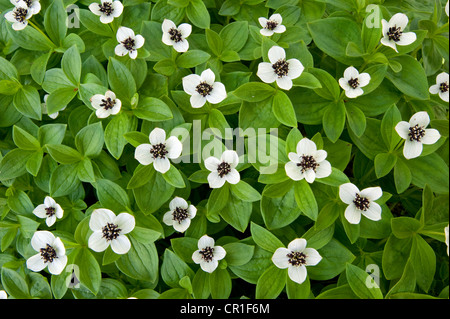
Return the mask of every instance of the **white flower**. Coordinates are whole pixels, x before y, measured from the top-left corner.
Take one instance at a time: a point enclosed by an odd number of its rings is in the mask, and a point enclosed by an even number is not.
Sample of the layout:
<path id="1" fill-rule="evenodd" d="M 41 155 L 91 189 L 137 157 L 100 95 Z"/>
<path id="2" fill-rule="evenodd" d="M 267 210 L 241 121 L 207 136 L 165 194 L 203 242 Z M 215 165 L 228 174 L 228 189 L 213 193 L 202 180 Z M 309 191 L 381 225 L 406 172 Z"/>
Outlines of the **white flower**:
<path id="1" fill-rule="evenodd" d="M 349 66 L 344 72 L 344 77 L 340 78 L 339 81 L 340 86 L 344 89 L 345 93 L 348 98 L 355 98 L 363 94 L 365 92 L 360 88 L 367 86 L 369 83 L 371 78 L 368 73 L 363 73 L 359 74 L 358 70 L 352 66 Z"/>
<path id="2" fill-rule="evenodd" d="M 42 108 L 42 112 L 43 114 L 47 114 L 50 118 L 55 119 L 58 117 L 59 113 L 60 112 L 56 112 L 49 114 L 48 115 L 47 102 L 47 101 L 49 94 L 45 94 L 43 100 L 44 98 L 44 103 L 41 103 Z M 59 111 L 62 111 L 66 109 L 66 106 L 65 106 Z"/>
<path id="3" fill-rule="evenodd" d="M 302 74 L 304 67 L 300 61 L 296 59 L 292 59 L 286 60 L 286 55 L 284 49 L 278 46 L 273 46 L 268 52 L 268 56 L 270 63 L 264 62 L 259 63 L 258 68 L 257 75 L 263 82 L 268 83 L 272 83 L 276 81 L 277 85 L 282 89 L 287 90 L 291 89 L 292 85 L 293 85 L 292 80 L 298 77 Z"/>
<path id="4" fill-rule="evenodd" d="M 16 6 L 22 1 L 25 2 L 28 8 L 32 15 L 38 14 L 39 13 L 41 9 L 41 5 L 39 1 L 40 0 L 10 0 L 11 3 Z"/>
<path id="5" fill-rule="evenodd" d="M 345 211 L 344 216 L 350 224 L 359 224 L 361 218 L 361 214 L 371 220 L 376 221 L 380 220 L 382 211 L 381 207 L 377 202 L 373 202 L 382 196 L 382 191 L 380 187 L 370 187 L 361 191 L 352 183 L 341 184 L 339 188 L 339 195 L 341 200 L 348 205 Z"/>
<path id="6" fill-rule="evenodd" d="M 260 29 L 260 33 L 265 36 L 271 36 L 275 33 L 282 33 L 286 31 L 286 27 L 280 23 L 282 23 L 282 16 L 279 14 L 273 14 L 267 19 L 263 17 L 258 18 L 260 25 L 264 28 Z"/>
<path id="7" fill-rule="evenodd" d="M 58 275 L 63 271 L 67 263 L 67 258 L 64 245 L 59 237 L 55 237 L 50 231 L 36 231 L 31 240 L 31 245 L 34 250 L 38 252 L 38 254 L 31 256 L 26 262 L 27 268 L 33 271 L 38 272 L 48 266 L 48 269 L 51 274 Z"/>
<path id="8" fill-rule="evenodd" d="M 449 15 L 449 2 L 448 0 L 445 6 L 445 12 L 448 17 Z"/>
<path id="9" fill-rule="evenodd" d="M 411 118 L 409 122 L 403 121 L 399 122 L 396 126 L 395 129 L 401 138 L 405 139 L 405 144 L 403 150 L 403 154 L 406 159 L 410 159 L 418 157 L 422 152 L 423 144 L 433 144 L 437 142 L 440 137 L 440 133 L 435 129 L 426 129 L 426 128 L 430 122 L 430 119 L 426 111 L 422 111 L 414 114 Z"/>
<path id="10" fill-rule="evenodd" d="M 428 91 L 432 94 L 439 94 L 439 96 L 443 101 L 448 102 L 449 102 L 449 74 L 445 72 L 441 72 L 443 73 L 438 74 L 436 78 L 436 84 L 431 86 Z"/>
<path id="11" fill-rule="evenodd" d="M 164 130 L 159 128 L 154 128 L 149 136 L 150 144 L 142 144 L 137 147 L 135 151 L 135 159 L 139 161 L 140 164 L 145 165 L 153 164 L 156 171 L 165 174 L 170 168 L 170 163 L 169 159 L 176 159 L 181 155 L 182 149 L 182 143 L 174 136 L 169 137 L 166 141 L 166 134 Z"/>
<path id="12" fill-rule="evenodd" d="M 273 263 L 280 269 L 284 269 L 288 268 L 288 275 L 291 280 L 301 285 L 305 280 L 307 276 L 307 271 L 306 266 L 315 266 L 320 262 L 322 258 L 318 252 L 318 251 L 312 248 L 306 248 L 307 242 L 304 238 L 297 238 L 289 243 L 288 248 L 281 247 L 276 250 L 273 255 L 272 258 Z"/>
<path id="13" fill-rule="evenodd" d="M 210 188 L 220 188 L 227 182 L 231 184 L 237 184 L 240 180 L 240 175 L 236 168 L 239 163 L 239 159 L 238 155 L 235 151 L 231 150 L 227 150 L 222 153 L 220 160 L 215 157 L 210 157 L 205 159 L 204 163 L 206 168 L 211 172 L 207 177 L 209 184 Z"/>
<path id="14" fill-rule="evenodd" d="M 448 225 L 444 228 L 445 238 L 445 242 L 447 246 L 447 253 L 449 256 L 449 225 Z"/>
<path id="15" fill-rule="evenodd" d="M 2 290 L 0 290 L 0 299 L 8 299 L 7 296 L 7 295 L 6 291 Z"/>
<path id="16" fill-rule="evenodd" d="M 188 51 L 189 45 L 188 41 L 185 39 L 192 33 L 192 26 L 187 23 L 182 23 L 177 27 L 172 20 L 164 19 L 162 26 L 163 35 L 162 38 L 162 42 L 167 45 L 172 46 L 178 52 L 184 52 Z"/>
<path id="17" fill-rule="evenodd" d="M 118 18 L 123 12 L 123 4 L 119 1 L 115 1 L 101 0 L 101 4 L 95 3 L 91 3 L 89 6 L 90 11 L 96 15 L 100 16 L 100 20 L 103 24 L 107 24 L 113 22 L 114 18 Z"/>
<path id="18" fill-rule="evenodd" d="M 398 13 L 391 17 L 389 22 L 382 18 L 382 30 L 383 38 L 381 39 L 381 43 L 392 48 L 397 52 L 398 52 L 396 45 L 404 46 L 408 45 L 412 43 L 416 40 L 416 34 L 413 32 L 402 32 L 406 27 L 408 23 L 408 17 L 404 14 Z"/>
<path id="19" fill-rule="evenodd" d="M 64 212 L 60 205 L 56 203 L 56 202 L 52 197 L 48 196 L 46 196 L 44 200 L 44 204 L 42 204 L 38 205 L 33 211 L 33 215 L 34 214 L 40 218 L 46 218 L 46 223 L 48 227 L 52 226 L 55 222 L 57 218 L 60 219 L 63 217 L 63 212 Z"/>
<path id="20" fill-rule="evenodd" d="M 131 243 L 126 234 L 130 233 L 135 228 L 135 217 L 127 213 L 121 213 L 116 216 L 110 209 L 97 209 L 92 212 L 89 223 L 89 227 L 93 232 L 88 241 L 88 247 L 97 252 L 101 252 L 106 250 L 111 245 L 112 250 L 117 254 L 126 254 L 131 247 Z"/>
<path id="21" fill-rule="evenodd" d="M 224 248 L 220 246 L 214 246 L 215 242 L 214 239 L 206 235 L 204 235 L 199 239 L 198 244 L 198 250 L 195 251 L 192 256 L 193 261 L 197 264 L 200 264 L 200 266 L 205 272 L 212 273 L 216 269 L 218 265 L 218 261 L 224 258 L 226 254 L 226 252 Z"/>
<path id="22" fill-rule="evenodd" d="M 202 72 L 200 76 L 196 74 L 192 74 L 185 76 L 182 80 L 184 90 L 187 94 L 191 95 L 190 102 L 193 108 L 201 108 L 207 101 L 213 104 L 217 104 L 224 100 L 227 96 L 226 90 L 224 85 L 220 82 L 215 82 L 215 74 L 211 69 L 207 69 Z"/>
<path id="23" fill-rule="evenodd" d="M 179 197 L 175 197 L 169 204 L 170 211 L 166 212 L 163 217 L 163 221 L 166 225 L 171 226 L 177 231 L 182 232 L 186 231 L 190 225 L 192 217 L 193 219 L 196 215 L 197 209 L 193 205 L 189 205 L 184 199 Z"/>
<path id="24" fill-rule="evenodd" d="M 124 56 L 129 53 L 129 58 L 136 59 L 138 53 L 137 50 L 143 46 L 145 41 L 144 37 L 141 35 L 136 35 L 132 29 L 125 27 L 120 27 L 117 32 L 116 37 L 119 44 L 115 48 L 115 54 L 119 56 Z"/>
<path id="25" fill-rule="evenodd" d="M 90 98 L 92 107 L 96 109 L 96 116 L 99 118 L 106 118 L 111 115 L 115 115 L 118 114 L 121 108 L 121 100 L 117 99 L 115 94 L 111 91 L 107 91 L 104 95 L 100 94 L 96 94 Z"/>
<path id="26" fill-rule="evenodd" d="M 32 18 L 33 12 L 27 5 L 23 0 L 19 0 L 15 5 L 14 9 L 6 13 L 4 16 L 6 20 L 13 23 L 12 28 L 17 31 L 22 30 L 28 25 L 28 19 Z"/>
<path id="27" fill-rule="evenodd" d="M 332 170 L 331 165 L 326 159 L 328 153 L 324 150 L 318 150 L 315 143 L 307 138 L 304 138 L 298 142 L 296 149 L 297 153 L 291 152 L 288 155 L 290 161 L 284 165 L 287 176 L 296 181 L 302 180 L 304 177 L 308 183 L 313 183 L 316 178 L 323 178 L 329 176 Z"/>

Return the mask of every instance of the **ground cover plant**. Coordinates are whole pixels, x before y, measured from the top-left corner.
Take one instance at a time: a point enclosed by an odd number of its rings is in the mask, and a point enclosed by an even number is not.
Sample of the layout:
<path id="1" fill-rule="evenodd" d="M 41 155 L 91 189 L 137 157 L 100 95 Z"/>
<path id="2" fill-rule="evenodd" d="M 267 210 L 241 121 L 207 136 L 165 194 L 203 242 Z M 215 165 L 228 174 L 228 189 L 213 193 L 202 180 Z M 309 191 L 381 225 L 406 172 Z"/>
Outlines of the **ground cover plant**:
<path id="1" fill-rule="evenodd" d="M 142 1 L 0 0 L 0 298 L 84 299 L 229 298 L 271 299 L 344 298 L 448 298 L 449 151 L 448 132 L 449 73 L 448 3 L 441 0 L 162 0 Z"/>

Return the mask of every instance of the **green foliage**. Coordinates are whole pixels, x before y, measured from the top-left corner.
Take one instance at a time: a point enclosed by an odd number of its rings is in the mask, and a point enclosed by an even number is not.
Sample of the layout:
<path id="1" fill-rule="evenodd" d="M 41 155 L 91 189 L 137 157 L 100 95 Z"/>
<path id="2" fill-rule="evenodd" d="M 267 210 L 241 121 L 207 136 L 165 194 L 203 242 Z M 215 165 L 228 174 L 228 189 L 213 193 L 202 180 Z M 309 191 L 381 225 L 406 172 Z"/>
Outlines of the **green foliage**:
<path id="1" fill-rule="evenodd" d="M 14 6 L 9 0 L 0 4 L 0 289 L 14 299 L 123 299 L 131 297 L 142 299 L 276 299 L 361 299 L 448 298 L 448 239 L 443 232 L 449 221 L 449 178 L 448 103 L 431 89 L 440 73 L 448 72 L 448 22 L 444 1 L 258 0 L 192 0 L 122 1 L 124 13 L 107 24 L 89 10 L 90 1 L 41 1 L 41 10 L 32 16 L 23 30 L 15 31 L 5 16 Z M 134 224 L 119 246 L 131 245 L 122 255 L 110 241 L 102 252 L 92 247 L 93 219 L 98 209 L 108 209 L 121 218 L 132 215 Z M 339 186 L 351 182 L 361 190 L 380 186 L 383 195 L 375 200 L 381 210 L 381 219 L 368 218 L 363 209 L 360 223 L 350 224 Z M 32 237 L 40 231 L 48 231 L 62 240 L 68 262 L 58 274 L 49 267 L 34 272 L 27 261 L 38 253 L 31 245 Z M 408 142 L 399 135 L 397 124 L 424 110 L 431 120 L 426 129 L 437 129 L 441 137 L 434 143 L 424 145 L 419 157 L 407 159 L 403 150 Z M 316 249 L 322 260 L 314 265 L 306 264 L 307 276 L 301 284 L 292 280 L 292 270 L 278 268 L 273 254 L 298 238 L 306 239 L 308 249 Z M 317 176 L 326 163 L 314 166 L 315 180 L 294 180 L 288 169 L 296 157 L 305 165 L 308 153 L 297 146 L 304 137 L 315 143 L 317 150 L 323 150 L 331 167 L 328 176 Z M 396 13 L 404 13 L 410 20 L 403 34 L 415 32 L 416 41 L 395 49 L 382 44 L 381 19 L 388 21 Z M 203 235 L 209 235 L 226 253 L 208 273 L 192 258 Z M 135 57 L 116 55 L 118 27 L 128 27 L 146 40 Z M 190 45 L 186 53 L 166 44 L 168 37 L 162 26 L 165 19 L 193 27 L 189 36 L 181 34 Z M 371 76 L 361 95 L 349 97 L 341 79 L 349 66 Z M 288 90 L 278 83 L 284 75 L 272 74 L 273 82 L 263 80 L 262 62 L 273 64 L 264 72 L 295 72 L 291 59 L 297 59 L 304 66 Z M 50 225 L 35 210 L 50 195 L 65 213 Z M 260 17 L 267 18 L 280 13 L 285 31 L 268 36 L 261 33 Z M 224 150 L 236 150 L 240 162 L 216 169 L 206 160 L 211 156 L 220 158 Z M 139 161 L 137 148 L 151 144 L 155 128 L 165 131 L 165 140 L 144 154 L 151 162 Z M 270 60 L 270 49 L 278 45 L 286 53 L 287 69 Z M 191 74 L 199 75 L 209 68 L 216 77 L 196 84 L 183 80 Z M 239 174 L 217 188 L 213 181 L 229 174 Z M 188 207 L 172 207 L 174 198 L 186 200 Z M 157 160 L 168 159 L 170 165 L 163 173 Z M 79 286 L 67 286 L 71 275 L 76 274 Z M 203 96 L 208 100 L 201 108 L 192 102 Z M 183 233 L 177 229 L 188 217 L 189 224 Z M 76 4 L 80 10 L 71 15 L 69 4 Z M 181 156 L 174 156 L 176 145 L 182 144 Z M 295 163 L 299 171 L 311 169 Z M 99 116 L 97 109 L 112 113 Z M 107 100 L 111 90 L 117 99 Z M 221 99 L 218 92 L 223 85 L 225 90 Z"/>

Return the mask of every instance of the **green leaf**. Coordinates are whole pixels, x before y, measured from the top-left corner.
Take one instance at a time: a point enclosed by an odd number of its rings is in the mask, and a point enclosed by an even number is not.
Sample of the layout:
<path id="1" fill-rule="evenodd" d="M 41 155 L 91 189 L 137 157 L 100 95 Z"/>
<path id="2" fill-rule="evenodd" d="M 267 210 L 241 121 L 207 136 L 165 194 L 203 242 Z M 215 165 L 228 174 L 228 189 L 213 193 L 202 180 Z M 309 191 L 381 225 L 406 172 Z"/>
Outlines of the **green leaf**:
<path id="1" fill-rule="evenodd" d="M 50 144 L 59 144 L 63 141 L 65 134 L 67 126 L 66 124 L 47 124 L 39 127 L 38 132 L 38 138 L 40 145 L 45 146 L 43 145 Z"/>
<path id="2" fill-rule="evenodd" d="M 320 19 L 307 23 L 307 25 L 315 44 L 324 52 L 342 63 L 349 65 L 359 65 L 361 61 L 361 58 L 355 58 L 347 56 L 346 51 L 347 43 L 352 42 L 356 44 L 360 48 L 362 47 L 361 34 L 361 28 L 352 20 L 342 17 L 329 17 L 324 19 Z"/>
<path id="3" fill-rule="evenodd" d="M 216 56 L 221 56 L 222 52 L 223 52 L 224 46 L 223 41 L 219 34 L 214 31 L 210 29 L 206 29 L 205 32 L 207 45 Z"/>
<path id="4" fill-rule="evenodd" d="M 378 153 L 374 159 L 375 171 L 377 178 L 380 178 L 385 176 L 393 169 L 396 164 L 397 160 L 397 156 L 395 154 L 389 153 Z"/>
<path id="5" fill-rule="evenodd" d="M 19 127 L 14 125 L 13 128 L 13 139 L 15 144 L 20 148 L 26 150 L 36 150 L 40 149 L 40 144 L 38 140 L 33 136 L 24 130 Z"/>
<path id="6" fill-rule="evenodd" d="M 66 50 L 62 58 L 61 63 L 61 67 L 63 71 L 71 82 L 76 86 L 80 83 L 81 71 L 81 59 L 80 54 L 76 45 L 74 45 L 67 50 Z"/>
<path id="7" fill-rule="evenodd" d="M 295 200 L 301 211 L 312 220 L 317 220 L 318 212 L 318 205 L 314 193 L 309 185 L 306 180 L 302 180 L 294 183 L 294 188 Z"/>
<path id="8" fill-rule="evenodd" d="M 252 237 L 252 238 L 258 246 L 268 251 L 273 253 L 277 249 L 281 247 L 284 247 L 284 244 L 274 235 L 269 231 L 261 226 L 258 225 L 252 222 L 251 221 L 251 225 L 250 229 Z"/>
<path id="9" fill-rule="evenodd" d="M 347 118 L 348 123 L 350 128 L 357 137 L 360 137 L 364 132 L 366 128 L 366 117 L 364 113 L 357 107 L 350 105 L 346 104 L 348 105 L 345 105 Z"/>
<path id="10" fill-rule="evenodd" d="M 261 209 L 261 212 L 264 222 L 268 229 L 275 229 L 283 227 L 288 225 L 294 221 L 301 214 L 301 210 L 296 202 L 295 195 L 295 191 L 293 186 L 289 191 L 281 196 L 276 198 L 270 198 L 266 196 L 262 197 L 260 205 Z"/>
<path id="11" fill-rule="evenodd" d="M 278 121 L 287 126 L 293 127 L 297 127 L 297 120 L 294 108 L 290 99 L 285 93 L 281 91 L 277 91 L 273 98 L 272 106 L 272 110 L 274 114 Z"/>
<path id="12" fill-rule="evenodd" d="M 377 287 L 375 283 L 371 283 L 370 287 L 367 284 L 367 279 L 371 280 L 371 276 L 363 270 L 356 266 L 347 263 L 346 270 L 346 277 L 349 284 L 354 293 L 361 299 L 383 299 L 382 293 L 379 287 Z"/>
<path id="13" fill-rule="evenodd" d="M 419 100 L 425 100 L 429 99 L 428 84 L 426 75 L 424 70 L 421 64 L 416 59 L 411 56 L 407 55 L 397 56 L 393 58 L 389 61 L 398 62 L 403 67 L 398 73 L 388 70 L 386 76 L 400 91 L 406 95 Z"/>
<path id="14" fill-rule="evenodd" d="M 13 149 L 6 154 L 3 158 L 0 163 L 0 180 L 12 179 L 20 176 L 26 173 L 26 163 L 33 154 L 35 152 L 25 150 L 17 149 Z"/>
<path id="15" fill-rule="evenodd" d="M 282 291 L 286 283 L 287 277 L 287 273 L 286 269 L 278 269 L 275 265 L 271 265 L 261 276 L 258 280 L 256 287 L 255 298 L 260 299 L 273 299 L 277 298 Z"/>
<path id="16" fill-rule="evenodd" d="M 202 29 L 208 29 L 210 26 L 210 16 L 208 11 L 203 1 L 199 0 L 191 0 L 189 5 L 186 8 L 186 14 L 188 18 L 193 24 L 194 25 Z"/>
<path id="17" fill-rule="evenodd" d="M 215 271 L 210 274 L 209 278 L 209 282 L 211 295 L 213 299 L 226 299 L 230 296 L 232 288 L 232 281 L 230 275 L 226 269 L 221 269 L 219 266 Z"/>
<path id="18" fill-rule="evenodd" d="M 75 137 L 75 145 L 82 155 L 91 158 L 97 157 L 100 153 L 103 147 L 104 141 L 104 135 L 101 121 L 93 124 L 86 126 L 79 131 Z"/>
<path id="19" fill-rule="evenodd" d="M 194 278 L 194 273 L 190 267 L 182 260 L 178 256 L 168 249 L 165 249 L 163 257 L 163 262 L 161 268 L 161 276 L 164 281 L 169 287 L 176 288 L 180 288 L 179 282 L 183 277 L 187 276 L 191 278 Z"/>
<path id="20" fill-rule="evenodd" d="M 14 96 L 14 105 L 17 110 L 24 115 L 32 119 L 41 120 L 42 116 L 41 105 L 40 97 L 38 91 L 35 87 L 28 85 L 23 85 L 17 92 Z"/>
<path id="21" fill-rule="evenodd" d="M 101 23 L 98 16 L 94 15 L 90 10 L 84 9 L 79 9 L 79 15 L 81 23 L 89 30 L 95 34 L 97 34 L 101 36 L 111 37 L 115 37 L 115 35 L 109 25 Z"/>
<path id="22" fill-rule="evenodd" d="M 68 146 L 59 144 L 54 145 L 52 144 L 47 144 L 46 146 L 47 152 L 51 155 L 54 160 L 62 164 L 71 164 L 79 161 L 82 160 L 82 155 L 76 150 Z"/>
<path id="23" fill-rule="evenodd" d="M 435 153 L 406 161 L 406 163 L 409 168 L 411 172 L 412 178 L 412 184 L 422 188 L 427 184 L 429 185 L 431 189 L 434 193 L 441 194 L 448 193 L 449 185 L 448 173 L 449 171 L 448 167 L 444 160 L 438 154 Z M 433 169 L 428 169 L 433 166 Z"/>
<path id="24" fill-rule="evenodd" d="M 341 135 L 345 126 L 346 110 L 344 103 L 341 101 L 335 104 L 330 105 L 324 113 L 323 118 L 323 127 L 326 134 L 329 139 L 333 142 L 337 141 Z"/>
<path id="25" fill-rule="evenodd" d="M 398 159 L 395 164 L 394 169 L 394 180 L 396 189 L 399 194 L 403 193 L 410 185 L 412 180 L 412 177 L 411 172 L 404 160 L 400 159 Z"/>
<path id="26" fill-rule="evenodd" d="M 392 218 L 391 221 L 392 233 L 398 238 L 402 239 L 410 237 L 417 233 L 422 226 L 420 222 L 420 221 L 410 217 L 395 217 L 397 218 Z"/>
<path id="27" fill-rule="evenodd" d="M 127 211 L 126 207 L 130 207 L 130 202 L 127 194 L 125 190 L 115 183 L 109 180 L 105 179 L 98 179 L 96 183 L 97 195 L 99 200 L 103 207 L 117 212 Z"/>
<path id="28" fill-rule="evenodd" d="M 76 264 L 79 268 L 79 278 L 80 282 L 94 294 L 97 294 L 100 288 L 102 278 L 101 273 L 100 267 L 97 261 L 93 255 L 87 247 L 83 247 L 81 248 L 77 248 L 73 253 L 72 251 L 73 257 L 73 264 Z"/>
<path id="29" fill-rule="evenodd" d="M 61 110 L 69 104 L 77 94 L 78 90 L 76 87 L 70 87 L 68 88 L 59 88 L 51 92 L 48 97 L 46 103 L 48 115 L 49 114 L 55 113 Z"/>
<path id="30" fill-rule="evenodd" d="M 166 173 L 162 174 L 163 178 L 167 181 L 166 182 L 174 187 L 178 188 L 182 188 L 186 187 L 183 177 L 179 170 L 173 165 L 170 165 L 170 168 Z"/>
<path id="31" fill-rule="evenodd" d="M 401 138 L 396 131 L 395 127 L 402 119 L 401 114 L 396 105 L 392 105 L 385 113 L 381 122 L 381 128 L 380 126 L 381 135 L 386 146 L 390 151 L 394 150 Z"/>
<path id="32" fill-rule="evenodd" d="M 18 31 L 12 29 L 12 27 L 6 27 L 7 31 L 10 37 L 14 43 L 23 48 L 27 50 L 36 51 L 48 51 L 54 48 L 55 44 L 46 36 L 42 33 L 32 27 L 27 27 L 22 30 Z"/>
<path id="33" fill-rule="evenodd" d="M 267 84 L 259 82 L 250 82 L 242 85 L 233 92 L 234 95 L 241 99 L 245 101 L 252 102 L 258 102 L 266 99 L 275 94 L 276 90 L 271 86 Z"/>
<path id="34" fill-rule="evenodd" d="M 61 44 L 66 35 L 67 31 L 67 14 L 62 0 L 56 0 L 51 2 L 51 3 L 45 12 L 44 20 L 44 24 L 46 32 L 49 36 L 52 41 L 57 44 Z"/>
<path id="35" fill-rule="evenodd" d="M 106 126 L 104 134 L 104 138 L 105 144 L 109 152 L 115 159 L 119 159 L 123 152 L 124 148 L 127 143 L 126 138 L 125 140 L 124 135 L 130 131 L 133 124 L 132 117 L 127 114 L 123 112 L 121 112 L 113 117 L 111 121 Z"/>
<path id="36" fill-rule="evenodd" d="M 416 277 L 417 284 L 420 288 L 426 292 L 428 292 L 432 284 L 436 269 L 436 256 L 434 251 L 432 247 L 419 235 L 415 233 L 413 240 L 411 251 L 411 262 L 413 266 Z"/>
<path id="37" fill-rule="evenodd" d="M 122 102 L 130 103 L 133 96 L 136 92 L 136 84 L 134 78 L 132 74 L 124 64 L 118 60 L 114 58 L 110 58 L 108 64 L 107 72 L 109 84 L 112 90 Z"/>
<path id="38" fill-rule="evenodd" d="M 311 291 L 311 286 L 310 281 L 308 277 L 306 277 L 306 280 L 301 284 L 299 284 L 291 280 L 287 280 L 286 285 L 286 292 L 289 299 L 308 299 L 310 295 Z"/>
<path id="39" fill-rule="evenodd" d="M 51 175 L 49 187 L 50 187 L 50 195 L 53 197 L 58 197 L 67 195 L 75 191 L 81 184 L 78 178 L 77 173 L 77 163 L 72 163 L 74 164 L 60 165 L 55 169 Z"/>
<path id="40" fill-rule="evenodd" d="M 6 289 L 7 293 L 17 299 L 31 299 L 31 296 L 29 292 L 29 288 L 24 278 L 17 272 L 11 269 L 2 266 L 1 273 L 1 278 L 2 286 Z"/>
<path id="41" fill-rule="evenodd" d="M 182 68 L 192 68 L 197 66 L 208 61 L 210 59 L 211 55 L 201 50 L 190 50 L 177 57 L 176 62 L 177 65 Z"/>
<path id="42" fill-rule="evenodd" d="M 261 194 L 255 189 L 243 180 L 240 180 L 239 183 L 230 185 L 231 191 L 235 196 L 244 201 L 250 202 L 254 202 L 260 200 L 261 198 Z"/>
<path id="43" fill-rule="evenodd" d="M 230 243 L 223 246 L 226 252 L 225 260 L 226 260 L 228 266 L 238 266 L 245 265 L 253 257 L 254 249 L 256 247 L 249 245 L 245 244 L 236 242 L 237 243 Z"/>
<path id="44" fill-rule="evenodd" d="M 248 35 L 248 21 L 236 21 L 226 25 L 220 32 L 219 34 L 223 41 L 223 47 L 227 49 L 232 51 L 239 52 L 243 47 L 247 41 Z"/>

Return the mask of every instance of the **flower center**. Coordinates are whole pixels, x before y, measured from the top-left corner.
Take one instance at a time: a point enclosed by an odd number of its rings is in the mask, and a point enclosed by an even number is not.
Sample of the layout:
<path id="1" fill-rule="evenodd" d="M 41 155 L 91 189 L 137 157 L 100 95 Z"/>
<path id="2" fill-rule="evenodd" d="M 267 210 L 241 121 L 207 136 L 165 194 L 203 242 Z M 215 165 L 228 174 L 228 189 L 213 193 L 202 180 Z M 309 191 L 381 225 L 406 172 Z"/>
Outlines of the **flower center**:
<path id="1" fill-rule="evenodd" d="M 99 11 L 103 13 L 107 16 L 111 15 L 111 14 L 114 10 L 114 9 L 111 2 L 104 2 L 101 4 L 99 4 Z"/>
<path id="2" fill-rule="evenodd" d="M 102 103 L 99 105 L 102 107 L 106 110 L 111 109 L 113 108 L 116 102 L 116 101 L 112 99 L 109 97 L 105 99 L 102 99 Z"/>
<path id="3" fill-rule="evenodd" d="M 24 0 L 25 4 L 26 2 L 27 7 L 31 7 L 33 1 L 31 0 Z"/>
<path id="4" fill-rule="evenodd" d="M 265 28 L 269 30 L 273 30 L 277 27 L 278 23 L 278 22 L 270 20 L 268 22 L 267 20 L 266 26 Z"/>
<path id="5" fill-rule="evenodd" d="M 135 44 L 135 40 L 130 37 L 128 37 L 128 38 L 121 42 L 125 48 L 129 51 L 133 51 L 134 49 Z"/>
<path id="6" fill-rule="evenodd" d="M 45 207 L 46 213 L 46 215 L 50 217 L 54 215 L 55 213 L 55 208 L 53 207 L 47 207 L 46 209 Z"/>
<path id="7" fill-rule="evenodd" d="M 447 92 L 449 89 L 449 84 L 446 82 L 442 82 L 439 87 L 439 90 L 443 93 Z"/>
<path id="8" fill-rule="evenodd" d="M 152 149 L 150 151 L 154 159 L 159 158 L 165 158 L 165 155 L 169 153 L 168 152 L 166 148 L 166 145 L 162 143 L 160 143 L 158 144 L 152 145 Z"/>
<path id="9" fill-rule="evenodd" d="M 103 238 L 106 238 L 107 241 L 109 241 L 117 238 L 118 237 L 121 230 L 117 225 L 111 223 L 107 223 L 107 225 L 103 227 L 102 231 L 103 235 Z"/>
<path id="10" fill-rule="evenodd" d="M 273 68 L 275 73 L 277 74 L 279 78 L 288 74 L 289 68 L 289 64 L 285 59 L 281 59 L 272 65 L 272 69 Z"/>
<path id="11" fill-rule="evenodd" d="M 425 135 L 425 129 L 417 124 L 413 127 L 411 127 L 410 126 L 408 135 L 410 139 L 410 141 L 415 141 L 420 142 L 422 137 Z"/>
<path id="12" fill-rule="evenodd" d="M 44 263 L 50 262 L 54 262 L 53 261 L 54 258 L 58 258 L 56 252 L 54 248 L 48 244 L 46 244 L 46 248 L 41 248 L 40 251 L 41 257 L 44 261 Z"/>
<path id="13" fill-rule="evenodd" d="M 207 97 L 205 96 L 209 95 L 213 88 L 212 87 L 212 86 L 205 82 L 201 82 L 198 86 L 197 84 L 196 90 L 198 93 L 204 97 Z"/>
<path id="14" fill-rule="evenodd" d="M 26 17 L 28 13 L 28 10 L 24 8 L 18 8 L 16 7 L 13 14 L 14 14 L 14 17 L 17 21 L 22 23 L 23 22 L 26 20 Z"/>
<path id="15" fill-rule="evenodd" d="M 356 196 L 353 202 L 355 204 L 356 208 L 360 210 L 367 211 L 370 206 L 370 202 L 367 198 L 363 197 L 362 197 L 358 194 L 356 194 Z"/>
<path id="16" fill-rule="evenodd" d="M 204 248 L 198 252 L 201 254 L 203 259 L 207 262 L 209 262 L 213 260 L 214 254 L 214 248 L 209 246 Z"/>
<path id="17" fill-rule="evenodd" d="M 389 40 L 392 40 L 396 42 L 400 41 L 401 35 L 402 35 L 402 31 L 400 27 L 399 27 L 393 26 L 395 27 L 390 27 L 387 33 Z"/>
<path id="18" fill-rule="evenodd" d="M 302 155 L 302 159 L 300 163 L 297 163 L 297 167 L 301 167 L 301 172 L 303 173 L 307 170 L 311 169 L 315 172 L 317 167 L 320 165 L 316 162 L 316 161 L 313 156 L 307 155 Z"/>
<path id="19" fill-rule="evenodd" d="M 350 86 L 351 87 L 354 89 L 355 89 L 359 86 L 359 82 L 358 78 L 351 78 L 348 82 L 348 83 Z"/>
<path id="20" fill-rule="evenodd" d="M 296 252 L 292 251 L 292 252 L 286 255 L 289 258 L 288 261 L 292 266 L 296 266 L 305 265 L 306 263 L 306 255 L 302 252 Z"/>
<path id="21" fill-rule="evenodd" d="M 178 221 L 176 222 L 180 223 L 184 220 L 189 217 L 189 214 L 187 209 L 184 209 L 180 207 L 176 207 L 176 208 L 173 212 L 173 220 Z"/>
<path id="22" fill-rule="evenodd" d="M 170 36 L 170 40 L 171 40 L 177 43 L 178 42 L 182 41 L 182 36 L 181 32 L 177 29 L 173 28 L 171 28 L 168 32 Z"/>
<path id="23" fill-rule="evenodd" d="M 219 164 L 217 169 L 218 173 L 218 174 L 221 178 L 225 175 L 226 175 L 231 171 L 231 167 L 229 163 L 223 162 Z"/>

